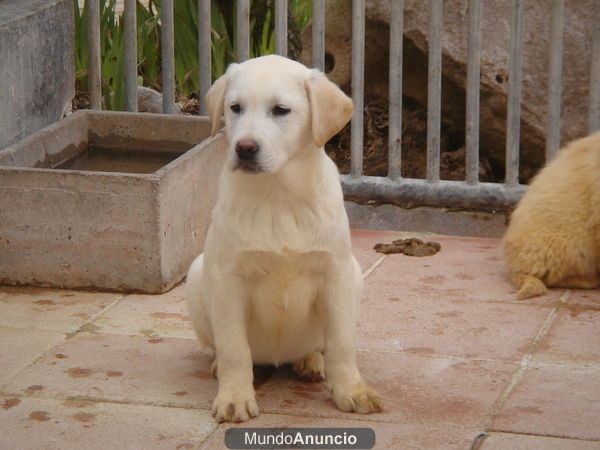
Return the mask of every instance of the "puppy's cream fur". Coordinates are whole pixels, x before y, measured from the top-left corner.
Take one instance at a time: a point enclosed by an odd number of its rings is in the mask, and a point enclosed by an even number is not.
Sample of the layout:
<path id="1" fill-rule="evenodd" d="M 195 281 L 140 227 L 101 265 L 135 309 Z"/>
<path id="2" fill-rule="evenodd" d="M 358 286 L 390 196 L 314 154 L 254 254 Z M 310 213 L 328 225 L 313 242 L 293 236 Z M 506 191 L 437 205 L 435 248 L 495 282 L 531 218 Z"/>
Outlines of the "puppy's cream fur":
<path id="1" fill-rule="evenodd" d="M 511 279 L 518 290 L 517 297 L 523 299 L 546 293 L 547 287 L 592 288 L 599 286 L 600 256 L 600 131 L 590 136 L 573 142 L 560 152 L 534 179 L 512 215 L 504 241 L 504 251 Z"/>
<path id="2" fill-rule="evenodd" d="M 266 56 L 230 66 L 225 74 L 215 82 L 207 95 L 207 105 L 215 134 L 224 114 L 229 157 L 220 179 L 219 195 L 203 253 L 193 263 L 188 273 L 187 298 L 193 324 L 202 343 L 215 350 L 218 391 L 212 410 L 218 421 L 242 421 L 259 414 L 253 387 L 252 363 L 284 364 L 289 362 L 300 375 L 312 379 L 326 376 L 336 404 L 341 410 L 368 413 L 380 410 L 380 400 L 376 392 L 364 383 L 357 368 L 354 337 L 362 285 L 361 269 L 351 252 L 349 228 L 337 168 L 324 152 L 322 145 L 347 123 L 352 113 L 352 101 L 321 73 L 280 56 Z M 235 144 L 254 140 L 259 146 L 253 171 L 241 167 Z M 281 115 L 281 108 L 290 112 Z"/>

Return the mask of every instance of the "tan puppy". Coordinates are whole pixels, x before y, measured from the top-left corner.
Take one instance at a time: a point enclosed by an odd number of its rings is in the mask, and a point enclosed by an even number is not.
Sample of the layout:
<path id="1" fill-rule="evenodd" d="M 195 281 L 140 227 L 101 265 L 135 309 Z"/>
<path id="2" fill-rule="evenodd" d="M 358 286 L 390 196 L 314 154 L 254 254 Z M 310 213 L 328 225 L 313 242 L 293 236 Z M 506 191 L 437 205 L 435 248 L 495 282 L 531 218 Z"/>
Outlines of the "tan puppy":
<path id="1" fill-rule="evenodd" d="M 215 135 L 224 113 L 228 146 L 228 159 L 220 179 L 219 195 L 203 253 L 192 263 L 187 280 L 187 298 L 192 321 L 201 342 L 214 350 L 219 390 L 211 410 L 218 421 L 244 421 L 259 414 L 253 387 L 253 364 L 292 364 L 298 375 L 314 380 L 326 376 L 336 404 L 341 410 L 368 413 L 381 410 L 380 399 L 376 392 L 364 383 L 357 368 L 354 334 L 362 288 L 362 272 L 351 252 L 349 227 L 337 168 L 324 152 L 323 145 L 349 121 L 353 108 L 351 100 L 321 73 L 285 58 L 271 55 L 231 65 L 223 76 L 216 81 L 207 94 L 207 104 Z"/>
<path id="2" fill-rule="evenodd" d="M 574 141 L 559 153 L 534 179 L 513 213 L 504 241 L 504 251 L 511 279 L 518 290 L 517 294 L 518 300 L 547 293 L 546 286 L 570 288 L 594 288 L 599 286 L 600 256 L 600 131 L 590 136 Z"/>

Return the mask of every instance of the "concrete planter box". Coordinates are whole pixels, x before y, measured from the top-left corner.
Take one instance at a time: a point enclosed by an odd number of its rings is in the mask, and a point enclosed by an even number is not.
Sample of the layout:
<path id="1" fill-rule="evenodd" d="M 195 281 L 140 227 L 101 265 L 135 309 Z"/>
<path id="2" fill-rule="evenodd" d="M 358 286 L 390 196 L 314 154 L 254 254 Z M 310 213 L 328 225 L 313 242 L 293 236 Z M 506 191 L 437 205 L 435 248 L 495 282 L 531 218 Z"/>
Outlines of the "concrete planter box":
<path id="1" fill-rule="evenodd" d="M 74 34 L 73 11 L 73 0 L 0 0 L 0 149 L 16 143 L 21 139 L 61 119 L 66 108 L 68 108 L 74 95 L 75 77 L 73 50 Z"/>
<path id="2" fill-rule="evenodd" d="M 216 197 L 218 177 L 225 158 L 224 139 L 219 137 L 209 139 L 210 125 L 203 117 L 80 111 L 0 152 L 0 284 L 48 286 L 157 293 L 166 291 L 183 278 L 193 258 L 201 252 Z M 95 156 L 112 155 L 120 162 L 114 166 L 103 167 Z M 129 173 L 141 169 L 150 173 Z"/>

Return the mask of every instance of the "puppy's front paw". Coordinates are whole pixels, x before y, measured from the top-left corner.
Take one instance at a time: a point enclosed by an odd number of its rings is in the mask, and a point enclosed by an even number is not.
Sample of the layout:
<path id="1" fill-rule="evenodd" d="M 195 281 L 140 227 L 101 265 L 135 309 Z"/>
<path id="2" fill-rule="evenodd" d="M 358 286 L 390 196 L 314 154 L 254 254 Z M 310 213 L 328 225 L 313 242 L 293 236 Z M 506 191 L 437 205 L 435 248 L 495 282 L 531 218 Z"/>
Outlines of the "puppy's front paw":
<path id="1" fill-rule="evenodd" d="M 372 388 L 361 382 L 348 388 L 336 389 L 334 388 L 333 396 L 336 404 L 339 409 L 346 412 L 356 412 L 362 414 L 367 414 L 375 412 L 380 412 L 382 408 L 381 400 L 379 394 Z"/>
<path id="2" fill-rule="evenodd" d="M 259 410 L 255 398 L 254 392 L 250 391 L 248 392 L 233 392 L 219 393 L 215 399 L 212 406 L 212 414 L 218 422 L 223 422 L 227 421 L 236 422 L 242 422 L 248 420 L 249 418 L 258 416 Z"/>

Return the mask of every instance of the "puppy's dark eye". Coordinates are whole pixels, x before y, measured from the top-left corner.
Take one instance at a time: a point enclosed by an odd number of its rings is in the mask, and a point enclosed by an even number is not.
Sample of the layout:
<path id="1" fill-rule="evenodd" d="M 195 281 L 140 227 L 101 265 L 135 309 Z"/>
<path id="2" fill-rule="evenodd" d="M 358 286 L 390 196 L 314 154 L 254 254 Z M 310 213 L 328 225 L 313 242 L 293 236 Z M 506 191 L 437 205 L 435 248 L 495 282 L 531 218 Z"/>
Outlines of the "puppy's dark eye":
<path id="1" fill-rule="evenodd" d="M 280 105 L 277 105 L 273 108 L 272 113 L 275 116 L 283 116 L 288 114 L 289 112 L 290 114 L 290 109 Z"/>
<path id="2" fill-rule="evenodd" d="M 230 105 L 230 108 L 233 113 L 238 114 L 241 112 L 241 107 L 238 103 L 234 103 Z"/>

